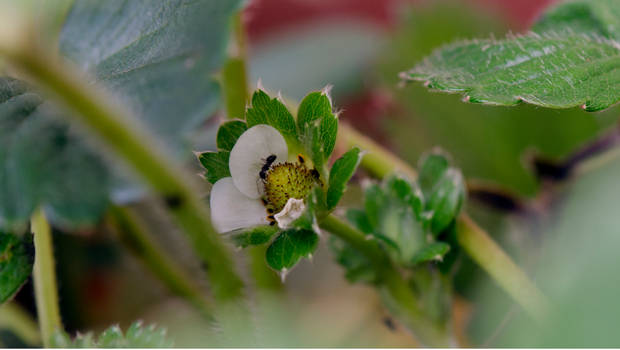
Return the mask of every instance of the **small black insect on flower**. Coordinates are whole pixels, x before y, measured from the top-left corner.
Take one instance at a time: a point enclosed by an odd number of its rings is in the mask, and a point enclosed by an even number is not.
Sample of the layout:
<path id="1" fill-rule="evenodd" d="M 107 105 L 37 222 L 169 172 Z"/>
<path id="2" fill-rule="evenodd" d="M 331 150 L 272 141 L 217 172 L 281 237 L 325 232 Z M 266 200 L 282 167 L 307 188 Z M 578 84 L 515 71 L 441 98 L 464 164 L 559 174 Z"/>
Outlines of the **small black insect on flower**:
<path id="1" fill-rule="evenodd" d="M 262 168 L 259 174 L 260 178 L 264 180 L 266 179 L 266 174 L 269 170 L 273 162 L 276 160 L 277 156 L 272 154 L 266 158 L 265 163 Z"/>

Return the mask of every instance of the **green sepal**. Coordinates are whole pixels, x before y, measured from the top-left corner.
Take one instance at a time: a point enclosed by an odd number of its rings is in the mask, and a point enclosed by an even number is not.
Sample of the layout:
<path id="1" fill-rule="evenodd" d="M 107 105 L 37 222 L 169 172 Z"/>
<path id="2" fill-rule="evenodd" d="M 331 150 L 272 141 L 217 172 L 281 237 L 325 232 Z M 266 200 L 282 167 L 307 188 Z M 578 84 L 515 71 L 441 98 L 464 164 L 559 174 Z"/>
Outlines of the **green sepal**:
<path id="1" fill-rule="evenodd" d="M 297 118 L 297 123 L 303 146 L 310 155 L 313 162 L 319 171 L 326 163 L 334 149 L 337 135 L 338 125 L 338 118 L 333 114 L 331 101 L 326 91 L 323 91 L 309 93 L 302 101 L 298 109 Z"/>
<path id="2" fill-rule="evenodd" d="M 240 233 L 235 233 L 231 234 L 230 238 L 234 245 L 238 247 L 245 248 L 249 246 L 261 245 L 269 242 L 272 238 L 280 229 L 275 225 L 273 226 L 258 226 Z"/>
<path id="3" fill-rule="evenodd" d="M 440 180 L 436 185 L 427 203 L 427 209 L 433 213 L 430 222 L 430 229 L 433 234 L 437 235 L 447 228 L 453 220 L 455 220 L 461 208 L 465 198 L 465 185 L 463 177 L 460 171 L 454 168 L 450 168 L 444 174 Z"/>
<path id="4" fill-rule="evenodd" d="M 252 97 L 252 106 L 246 110 L 246 119 L 248 128 L 261 124 L 266 124 L 271 126 L 280 132 L 290 146 L 297 145 L 298 141 L 297 129 L 294 118 L 286 106 L 277 98 L 271 99 L 264 91 L 260 90 L 255 91 Z"/>
<path id="5" fill-rule="evenodd" d="M 304 257 L 309 258 L 316 249 L 319 241 L 319 237 L 314 231 L 305 229 L 289 229 L 284 231 L 271 243 L 266 252 L 266 261 L 270 267 L 277 271 L 289 270 L 298 263 L 299 260 Z"/>
<path id="6" fill-rule="evenodd" d="M 347 184 L 355 172 L 362 158 L 362 154 L 358 148 L 353 148 L 344 154 L 342 157 L 335 161 L 330 171 L 329 180 L 329 185 L 326 196 L 326 202 L 328 211 L 335 208 L 344 193 Z"/>
<path id="7" fill-rule="evenodd" d="M 218 130 L 216 139 L 218 149 L 224 151 L 231 151 L 238 139 L 248 128 L 246 122 L 241 120 L 233 120 L 221 124 Z"/>
<path id="8" fill-rule="evenodd" d="M 205 177 L 209 182 L 213 184 L 222 178 L 229 177 L 231 176 L 229 169 L 229 163 L 230 151 L 222 151 L 220 152 L 204 152 L 197 154 L 198 159 L 202 165 L 206 170 Z"/>

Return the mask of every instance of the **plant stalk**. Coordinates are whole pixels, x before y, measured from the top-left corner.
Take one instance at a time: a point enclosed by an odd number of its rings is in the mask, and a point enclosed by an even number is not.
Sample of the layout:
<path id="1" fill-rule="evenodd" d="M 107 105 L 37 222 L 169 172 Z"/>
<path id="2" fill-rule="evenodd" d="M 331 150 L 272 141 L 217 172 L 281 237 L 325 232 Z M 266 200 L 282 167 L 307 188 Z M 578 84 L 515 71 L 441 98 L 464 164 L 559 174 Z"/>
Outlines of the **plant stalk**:
<path id="1" fill-rule="evenodd" d="M 531 280 L 527 276 L 495 242 L 491 239 L 489 235 L 464 213 L 457 219 L 459 241 L 468 255 L 483 269 L 518 303 L 535 319 L 540 319 L 547 308 L 547 300 Z M 348 125 L 341 125 L 339 129 L 339 137 L 347 147 L 358 147 L 367 152 L 361 162 L 361 166 L 378 178 L 382 178 L 395 171 L 401 172 L 414 180 L 417 176 L 417 172 L 406 163 L 384 148 L 369 138 L 361 134 Z"/>
<path id="2" fill-rule="evenodd" d="M 116 232 L 123 244 L 172 292 L 192 304 L 207 320 L 211 322 L 215 321 L 213 309 L 210 304 L 201 291 L 179 265 L 175 263 L 165 251 L 154 242 L 147 232 L 147 230 L 137 217 L 128 208 L 112 205 L 110 209 L 110 221 L 114 224 Z"/>
<path id="3" fill-rule="evenodd" d="M 39 326 L 42 340 L 44 346 L 49 348 L 54 332 L 63 330 L 60 316 L 56 281 L 55 262 L 53 254 L 53 245 L 51 231 L 49 224 L 42 209 L 38 209 L 32 216 L 31 221 L 31 228 L 34 238 L 35 260 L 33 270 L 33 275 L 35 295 L 38 317 Z"/>
<path id="4" fill-rule="evenodd" d="M 470 218 L 463 214 L 458 221 L 457 236 L 458 241 L 461 246 L 476 263 L 480 266 L 514 299 L 534 318 L 541 320 L 547 312 L 548 303 L 545 297 L 523 272 L 510 258 L 491 238 L 487 233 L 483 230 Z"/>
<path id="5" fill-rule="evenodd" d="M 51 51 L 36 45 L 34 41 L 11 39 L 4 43 L 5 36 L 0 36 L 0 53 L 4 55 L 12 65 L 28 75 L 69 110 L 66 117 L 84 125 L 121 159 L 127 163 L 167 204 L 167 209 L 190 239 L 198 255 L 205 263 L 215 298 L 219 300 L 233 300 L 243 297 L 243 283 L 235 270 L 229 253 L 218 233 L 212 227 L 207 210 L 201 198 L 197 195 L 195 179 L 169 156 L 166 151 L 139 121 L 117 105 L 114 100 L 79 76 L 76 69 L 55 57 Z"/>

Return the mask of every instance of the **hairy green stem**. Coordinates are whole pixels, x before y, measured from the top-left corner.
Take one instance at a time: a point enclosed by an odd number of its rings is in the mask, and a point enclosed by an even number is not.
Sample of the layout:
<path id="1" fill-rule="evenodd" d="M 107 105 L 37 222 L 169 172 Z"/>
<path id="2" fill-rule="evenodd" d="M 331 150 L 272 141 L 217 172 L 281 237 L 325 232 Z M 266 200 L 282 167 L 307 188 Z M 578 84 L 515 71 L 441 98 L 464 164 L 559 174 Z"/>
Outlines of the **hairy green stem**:
<path id="1" fill-rule="evenodd" d="M 209 321 L 214 321 L 213 310 L 210 304 L 201 291 L 187 274 L 169 256 L 162 248 L 157 245 L 149 235 L 146 228 L 141 223 L 139 219 L 128 208 L 117 206 L 111 206 L 110 211 L 110 218 L 120 239 L 131 252 L 158 278 L 166 285 L 170 291 L 194 305 L 203 316 Z"/>
<path id="2" fill-rule="evenodd" d="M 9 302 L 0 306 L 0 328 L 9 330 L 12 332 L 28 345 L 33 346 L 40 346 L 41 339 L 39 329 L 36 322 L 31 317 L 28 313 L 15 302 Z"/>
<path id="3" fill-rule="evenodd" d="M 340 219 L 332 215 L 328 215 L 320 221 L 319 226 L 323 229 L 340 238 L 348 243 L 373 262 L 381 278 L 380 287 L 384 292 L 387 305 L 391 312 L 395 315 L 412 330 L 419 341 L 428 346 L 441 347 L 447 347 L 452 345 L 448 330 L 443 325 L 439 325 L 429 320 L 420 308 L 417 298 L 398 270 L 394 267 L 386 253 L 382 250 L 375 240 L 367 240 L 364 234 Z"/>
<path id="4" fill-rule="evenodd" d="M 547 307 L 547 302 L 544 296 L 527 276 L 493 240 L 489 237 L 487 233 L 465 214 L 462 214 L 457 221 L 459 241 L 468 255 L 483 269 L 518 303 L 534 318 L 539 319 Z M 342 125 L 339 129 L 339 139 L 348 147 L 358 147 L 367 152 L 361 162 L 361 166 L 375 176 L 381 178 L 385 177 L 394 171 L 398 171 L 414 179 L 418 173 L 406 163 L 372 140 L 347 125 Z"/>
<path id="5" fill-rule="evenodd" d="M 60 316 L 58 298 L 55 267 L 51 229 L 42 209 L 38 209 L 32 216 L 31 221 L 31 228 L 34 238 L 35 260 L 33 270 L 33 275 L 35 294 L 39 325 L 42 340 L 45 347 L 49 347 L 54 332 L 63 330 Z"/>
<path id="6" fill-rule="evenodd" d="M 0 36 L 0 51 L 12 65 L 28 75 L 72 112 L 66 116 L 84 125 L 121 159 L 125 161 L 167 204 L 168 210 L 176 219 L 180 227 L 189 237 L 198 255 L 205 263 L 215 298 L 219 300 L 233 300 L 243 297 L 243 284 L 235 270 L 230 255 L 218 233 L 213 229 L 209 217 L 209 213 L 202 200 L 197 194 L 194 177 L 173 161 L 166 151 L 138 120 L 121 108 L 104 93 L 78 76 L 77 71 L 64 62 L 60 62 L 51 52 L 26 40 L 7 39 L 6 46 L 2 41 L 7 36 Z"/>

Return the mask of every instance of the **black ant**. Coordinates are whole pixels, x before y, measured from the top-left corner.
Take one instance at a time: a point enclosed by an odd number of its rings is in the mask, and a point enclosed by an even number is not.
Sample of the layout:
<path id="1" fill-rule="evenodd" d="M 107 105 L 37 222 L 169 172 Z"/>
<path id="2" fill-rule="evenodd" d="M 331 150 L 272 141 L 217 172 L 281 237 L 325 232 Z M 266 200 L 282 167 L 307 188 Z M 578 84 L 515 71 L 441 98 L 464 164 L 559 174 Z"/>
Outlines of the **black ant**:
<path id="1" fill-rule="evenodd" d="M 266 179 L 266 175 L 270 168 L 273 162 L 276 160 L 277 156 L 272 154 L 266 158 L 265 163 L 262 168 L 259 174 L 260 178 L 264 180 Z"/>

